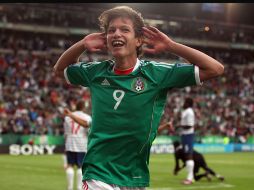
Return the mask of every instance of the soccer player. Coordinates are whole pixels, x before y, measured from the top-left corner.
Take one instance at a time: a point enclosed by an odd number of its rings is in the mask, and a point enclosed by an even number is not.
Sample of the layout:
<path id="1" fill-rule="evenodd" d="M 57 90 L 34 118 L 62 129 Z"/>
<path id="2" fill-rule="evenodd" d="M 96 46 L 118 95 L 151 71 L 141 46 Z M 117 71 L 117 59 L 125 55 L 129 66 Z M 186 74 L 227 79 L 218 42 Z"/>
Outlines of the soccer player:
<path id="1" fill-rule="evenodd" d="M 77 168 L 76 173 L 77 186 L 77 190 L 81 190 L 82 188 L 82 172 L 81 168 L 83 159 L 86 154 L 87 150 L 87 129 L 89 126 L 91 122 L 91 116 L 85 113 L 84 112 L 84 102 L 85 101 L 79 100 L 76 105 L 76 111 L 72 112 L 69 109 L 65 108 L 64 111 L 65 118 L 64 119 L 65 142 L 65 152 L 67 159 L 66 175 L 67 177 L 67 189 L 69 190 L 73 190 L 74 182 L 74 166 L 78 167 Z"/>
<path id="2" fill-rule="evenodd" d="M 194 165 L 193 176 L 194 174 L 194 179 L 197 181 L 204 177 L 205 177 L 210 181 L 211 181 L 211 177 L 208 175 L 211 175 L 215 177 L 221 181 L 224 181 L 224 177 L 219 174 L 217 174 L 210 168 L 208 166 L 203 155 L 200 153 L 194 150 L 193 151 L 193 159 L 195 164 Z M 178 141 L 174 141 L 173 144 L 174 148 L 175 164 L 174 175 L 177 175 L 180 170 L 186 166 L 186 155 L 182 146 Z M 200 167 L 201 168 L 203 168 L 205 172 L 206 173 L 200 174 L 199 173 Z M 179 161 L 180 160 L 184 163 L 182 164 L 184 165 L 180 166 Z"/>
<path id="3" fill-rule="evenodd" d="M 185 161 L 187 173 L 187 177 L 183 182 L 183 184 L 187 185 L 192 184 L 194 179 L 193 172 L 194 168 L 193 153 L 194 137 L 195 137 L 194 133 L 195 115 L 193 108 L 193 99 L 189 97 L 187 97 L 184 102 L 183 109 L 184 109 L 181 113 L 181 118 L 180 125 L 181 133 L 180 131 L 181 137 L 181 141 L 185 155 Z"/>
<path id="4" fill-rule="evenodd" d="M 144 190 L 149 184 L 149 171 L 148 169 L 150 150 L 152 143 L 156 136 L 159 124 L 167 97 L 168 90 L 175 88 L 181 88 L 186 86 L 199 85 L 204 81 L 221 75 L 224 71 L 223 65 L 209 56 L 197 50 L 178 43 L 174 41 L 156 28 L 151 26 L 144 27 L 144 21 L 140 13 L 127 6 L 118 6 L 111 9 L 104 11 L 99 17 L 102 32 L 89 34 L 66 50 L 60 57 L 54 67 L 55 74 L 59 76 L 65 77 L 66 81 L 74 85 L 79 85 L 89 87 L 91 92 L 92 108 L 92 125 L 90 129 L 88 144 L 88 150 L 83 163 L 83 179 L 84 189 L 93 190 L 111 190 L 115 189 L 126 190 L 134 189 L 139 190 Z M 193 64 L 178 63 L 176 64 L 171 64 L 145 60 L 140 59 L 143 44 L 148 45 L 143 49 L 145 53 L 155 53 L 169 52 L 175 54 L 184 58 Z M 92 52 L 99 52 L 107 49 L 113 59 L 98 62 L 80 63 L 76 63 L 80 55 L 85 51 Z"/>

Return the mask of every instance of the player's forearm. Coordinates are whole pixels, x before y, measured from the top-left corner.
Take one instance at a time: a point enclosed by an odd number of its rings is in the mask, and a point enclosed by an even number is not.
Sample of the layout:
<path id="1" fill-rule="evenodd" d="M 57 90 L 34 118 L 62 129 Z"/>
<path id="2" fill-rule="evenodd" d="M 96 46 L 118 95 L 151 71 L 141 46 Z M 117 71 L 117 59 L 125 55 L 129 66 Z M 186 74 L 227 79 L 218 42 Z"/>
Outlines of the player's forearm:
<path id="1" fill-rule="evenodd" d="M 169 51 L 185 59 L 191 63 L 199 67 L 200 71 L 200 77 L 201 81 L 207 80 L 223 74 L 224 70 L 224 66 L 219 62 L 211 57 L 200 51 L 190 47 L 184 45 L 179 43 L 173 42 L 170 46 Z"/>
<path id="2" fill-rule="evenodd" d="M 54 67 L 54 71 L 56 75 L 61 76 L 63 76 L 63 72 L 65 68 L 72 64 L 77 62 L 81 54 L 85 51 L 85 47 L 83 43 L 83 40 L 80 40 L 65 51 L 60 57 Z"/>
<path id="3" fill-rule="evenodd" d="M 173 126 L 172 121 L 165 123 L 159 126 L 158 131 L 159 133 L 163 130 L 167 128 L 169 128 L 167 129 L 172 131 L 173 130 Z"/>
<path id="4" fill-rule="evenodd" d="M 158 131 L 159 133 L 167 127 L 167 123 L 160 125 L 158 129 Z"/>
<path id="5" fill-rule="evenodd" d="M 82 119 L 78 117 L 73 114 L 69 114 L 69 118 L 70 117 L 77 123 L 82 126 L 87 128 L 89 126 L 87 121 Z"/>

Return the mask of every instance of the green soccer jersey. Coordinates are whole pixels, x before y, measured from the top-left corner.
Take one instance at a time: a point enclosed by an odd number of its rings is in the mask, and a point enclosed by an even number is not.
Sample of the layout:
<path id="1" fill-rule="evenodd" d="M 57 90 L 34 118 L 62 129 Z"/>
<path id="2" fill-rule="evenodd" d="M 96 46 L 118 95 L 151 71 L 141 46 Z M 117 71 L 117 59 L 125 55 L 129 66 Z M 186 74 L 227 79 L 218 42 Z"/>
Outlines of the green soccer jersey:
<path id="1" fill-rule="evenodd" d="M 113 71 L 114 62 L 108 60 L 100 62 L 81 63 L 69 66 L 65 71 L 65 77 L 68 82 L 72 84 L 84 86 L 90 88 L 92 104 L 92 124 L 88 138 L 88 150 L 83 162 L 82 170 L 83 172 L 83 180 L 95 179 L 110 184 L 115 184 L 119 186 L 134 187 L 144 187 L 149 186 L 149 172 L 148 168 L 151 145 L 156 136 L 158 127 L 167 97 L 167 91 L 173 88 L 179 88 L 197 84 L 199 80 L 198 72 L 198 68 L 190 64 L 169 64 L 142 60 L 137 62 L 138 68 L 128 75 L 116 75 Z"/>

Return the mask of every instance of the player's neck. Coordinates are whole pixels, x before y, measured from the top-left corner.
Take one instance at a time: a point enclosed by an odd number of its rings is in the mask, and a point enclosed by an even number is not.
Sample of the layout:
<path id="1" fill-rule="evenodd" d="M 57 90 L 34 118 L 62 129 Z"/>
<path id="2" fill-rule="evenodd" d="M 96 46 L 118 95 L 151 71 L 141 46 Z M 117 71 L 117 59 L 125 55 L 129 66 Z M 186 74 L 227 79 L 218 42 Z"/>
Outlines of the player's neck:
<path id="1" fill-rule="evenodd" d="M 115 60 L 115 64 L 113 68 L 114 73 L 118 75 L 127 75 L 131 73 L 134 69 L 136 65 L 137 61 L 137 58 L 133 59 L 134 58 L 130 59 L 117 59 Z"/>
<path id="2" fill-rule="evenodd" d="M 137 57 L 130 57 L 126 58 L 121 58 L 115 59 L 114 71 L 116 69 L 121 71 L 130 70 L 132 68 L 134 68 L 137 62 Z"/>

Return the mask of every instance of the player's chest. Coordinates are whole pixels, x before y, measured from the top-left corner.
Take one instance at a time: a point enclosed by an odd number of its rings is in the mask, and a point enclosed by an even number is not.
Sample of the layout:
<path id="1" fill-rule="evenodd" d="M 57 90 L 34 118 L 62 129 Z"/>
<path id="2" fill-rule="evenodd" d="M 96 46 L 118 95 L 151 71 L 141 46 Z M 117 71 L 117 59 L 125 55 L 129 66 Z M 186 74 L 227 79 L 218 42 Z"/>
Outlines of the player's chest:
<path id="1" fill-rule="evenodd" d="M 121 109 L 121 107 L 126 109 L 133 108 L 137 109 L 137 107 L 141 107 L 151 103 L 155 98 L 157 93 L 157 89 L 154 84 L 144 77 L 140 76 L 134 77 L 99 77 L 94 80 L 91 90 L 92 96 L 93 101 L 95 105 L 107 104 L 115 110 Z"/>
<path id="2" fill-rule="evenodd" d="M 156 88 L 156 86 L 144 76 L 99 76 L 101 77 L 97 77 L 92 81 L 93 85 L 93 90 L 100 91 L 111 92 L 117 90 L 122 90 L 131 94 L 140 94 L 144 93 L 148 91 L 155 90 Z"/>

